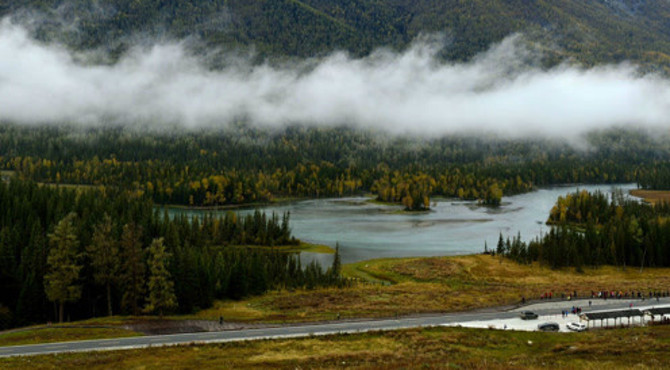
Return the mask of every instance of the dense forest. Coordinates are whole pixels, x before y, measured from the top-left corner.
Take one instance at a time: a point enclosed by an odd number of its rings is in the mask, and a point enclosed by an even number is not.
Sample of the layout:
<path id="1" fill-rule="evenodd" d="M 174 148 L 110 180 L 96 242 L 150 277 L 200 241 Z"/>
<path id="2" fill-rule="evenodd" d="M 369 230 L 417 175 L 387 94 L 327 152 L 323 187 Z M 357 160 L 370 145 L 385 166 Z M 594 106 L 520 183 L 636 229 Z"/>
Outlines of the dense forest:
<path id="1" fill-rule="evenodd" d="M 613 265 L 623 268 L 670 267 L 670 204 L 666 203 L 652 205 L 633 199 L 629 199 L 619 192 L 609 197 L 600 192 L 592 193 L 581 191 L 558 199 L 550 214 L 548 222 L 552 227 L 548 233 L 539 239 L 526 243 L 522 242 L 520 236 L 506 241 L 500 236 L 496 252 L 523 263 L 535 261 L 554 268 L 568 266 L 575 267 L 579 272 L 584 266 L 594 267 Z"/>
<path id="2" fill-rule="evenodd" d="M 659 163 L 652 167 L 640 170 L 637 175 L 637 181 L 640 188 L 652 190 L 670 190 L 670 163 L 663 162 L 665 163 Z"/>
<path id="3" fill-rule="evenodd" d="M 389 0 L 385 1 L 375 0 L 189 0 L 183 1 L 147 0 L 71 1 L 63 0 L 0 0 L 0 15 L 12 15 L 18 21 L 30 26 L 36 38 L 68 44 L 72 49 L 106 51 L 113 57 L 148 38 L 160 40 L 189 38 L 202 41 L 195 49 L 235 51 L 246 54 L 251 50 L 259 60 L 280 57 L 312 57 L 343 49 L 356 56 L 366 55 L 378 47 L 405 48 L 420 35 L 439 33 L 445 36 L 443 58 L 451 60 L 466 60 L 513 33 L 523 32 L 531 43 L 542 43 L 547 63 L 554 64 L 564 60 L 577 60 L 588 65 L 632 60 L 641 64 L 668 66 L 670 58 L 670 31 L 667 20 L 670 15 L 670 4 L 666 1 L 611 0 L 587 0 L 524 1 L 516 0 Z"/>
<path id="4" fill-rule="evenodd" d="M 40 186 L 32 182 L 13 180 L 9 182 L 0 181 L 0 285 L 4 289 L 0 299 L 0 328 L 52 320 L 77 319 L 116 313 L 134 314 L 151 313 L 187 313 L 210 306 L 215 299 L 239 298 L 277 288 L 312 288 L 318 286 L 344 284 L 339 275 L 339 257 L 328 271 L 315 263 L 303 267 L 296 255 L 254 245 L 266 246 L 296 244 L 297 240 L 290 235 L 289 214 L 267 216 L 259 212 L 241 218 L 232 212 L 224 217 L 209 217 L 189 219 L 185 217 L 171 218 L 146 198 L 140 198 L 109 188 L 99 189 Z"/>
<path id="5" fill-rule="evenodd" d="M 502 196 L 530 191 L 533 187 L 569 183 L 612 183 L 633 182 L 666 162 L 670 155 L 669 141 L 641 132 L 617 129 L 590 134 L 580 147 L 559 140 L 537 139 L 498 139 L 487 137 L 450 136 L 440 138 L 402 137 L 347 127 L 331 128 L 290 127 L 276 130 L 256 128 L 242 124 L 229 128 L 168 133 L 124 128 L 94 128 L 38 126 L 28 127 L 6 124 L 0 126 L 0 170 L 15 171 L 16 177 L 44 183 L 114 187 L 136 196 L 144 196 L 160 204 L 175 204 L 193 206 L 214 206 L 268 202 L 283 198 L 318 197 L 337 197 L 373 193 L 382 201 L 402 203 L 409 209 L 429 208 L 431 196 L 455 197 L 494 205 L 499 204 Z"/>

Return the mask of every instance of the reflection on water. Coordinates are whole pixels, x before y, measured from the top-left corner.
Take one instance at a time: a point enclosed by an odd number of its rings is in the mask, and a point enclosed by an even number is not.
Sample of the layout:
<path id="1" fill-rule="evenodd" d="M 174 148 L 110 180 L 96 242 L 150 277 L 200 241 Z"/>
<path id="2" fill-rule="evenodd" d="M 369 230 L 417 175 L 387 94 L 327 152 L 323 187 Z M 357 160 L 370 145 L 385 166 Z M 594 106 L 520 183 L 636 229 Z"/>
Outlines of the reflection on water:
<path id="1" fill-rule="evenodd" d="M 310 200 L 260 208 L 266 213 L 291 211 L 291 226 L 294 235 L 304 241 L 334 246 L 339 242 L 343 263 L 375 258 L 417 256 L 456 255 L 483 252 L 485 242 L 494 249 L 500 233 L 510 237 L 520 233 L 524 240 L 532 239 L 549 229 L 544 224 L 558 196 L 580 189 L 591 191 L 599 190 L 608 193 L 612 191 L 612 185 L 584 185 L 541 189 L 530 193 L 504 198 L 503 204 L 499 208 L 481 207 L 474 202 L 456 201 L 447 199 L 435 200 L 432 211 L 414 214 L 398 213 L 401 207 L 368 203 L 365 198 L 327 199 Z M 321 263 L 330 263 L 332 256 L 318 256 Z M 617 185 L 625 191 L 634 188 L 634 184 Z M 172 212 L 187 212 L 192 215 L 204 213 L 200 211 L 173 210 Z M 254 210 L 239 210 L 242 215 Z"/>

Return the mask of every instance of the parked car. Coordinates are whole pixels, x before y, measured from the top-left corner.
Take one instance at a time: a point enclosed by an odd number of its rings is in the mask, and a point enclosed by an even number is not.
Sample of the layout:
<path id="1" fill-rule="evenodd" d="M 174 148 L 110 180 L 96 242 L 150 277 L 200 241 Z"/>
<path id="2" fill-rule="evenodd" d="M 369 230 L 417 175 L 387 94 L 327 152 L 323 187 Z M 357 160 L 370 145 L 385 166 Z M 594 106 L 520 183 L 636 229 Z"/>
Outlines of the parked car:
<path id="1" fill-rule="evenodd" d="M 520 314 L 521 319 L 524 320 L 529 320 L 536 319 L 538 318 L 538 314 L 535 313 L 530 311 L 522 311 Z"/>
<path id="2" fill-rule="evenodd" d="M 538 329 L 541 331 L 550 331 L 555 332 L 559 331 L 559 324 L 555 322 L 546 322 L 538 325 Z"/>
<path id="3" fill-rule="evenodd" d="M 585 331 L 587 328 L 586 324 L 575 322 L 571 322 L 567 324 L 566 325 L 567 329 L 568 329 L 572 331 L 579 332 Z"/>

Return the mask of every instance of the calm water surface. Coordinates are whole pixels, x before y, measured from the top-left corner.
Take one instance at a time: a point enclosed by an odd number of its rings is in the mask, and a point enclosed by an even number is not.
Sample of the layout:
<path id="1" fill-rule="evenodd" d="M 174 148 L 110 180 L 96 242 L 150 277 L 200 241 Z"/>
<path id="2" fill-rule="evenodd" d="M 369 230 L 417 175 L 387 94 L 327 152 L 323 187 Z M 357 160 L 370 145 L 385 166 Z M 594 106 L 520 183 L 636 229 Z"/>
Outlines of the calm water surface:
<path id="1" fill-rule="evenodd" d="M 346 198 L 310 200 L 260 208 L 263 212 L 281 214 L 290 210 L 291 215 L 290 222 L 293 233 L 297 238 L 309 242 L 334 246 L 339 243 L 343 262 L 347 263 L 375 258 L 392 257 L 456 255 L 483 252 L 485 241 L 490 248 L 495 248 L 499 235 L 514 237 L 520 232 L 523 240 L 530 240 L 549 230 L 545 223 L 551 209 L 559 196 L 581 189 L 611 193 L 613 185 L 582 185 L 542 189 L 529 193 L 503 198 L 503 204 L 497 208 L 481 207 L 474 202 L 446 199 L 433 201 L 433 206 L 430 212 L 411 214 L 399 213 L 402 207 L 367 203 L 368 198 Z M 316 256 L 310 253 L 303 257 L 316 259 L 328 264 L 332 257 L 326 255 Z M 624 191 L 635 188 L 635 184 L 615 185 Z M 188 213 L 192 216 L 204 213 L 203 211 L 174 211 Z M 254 211 L 249 209 L 237 211 L 242 215 Z"/>

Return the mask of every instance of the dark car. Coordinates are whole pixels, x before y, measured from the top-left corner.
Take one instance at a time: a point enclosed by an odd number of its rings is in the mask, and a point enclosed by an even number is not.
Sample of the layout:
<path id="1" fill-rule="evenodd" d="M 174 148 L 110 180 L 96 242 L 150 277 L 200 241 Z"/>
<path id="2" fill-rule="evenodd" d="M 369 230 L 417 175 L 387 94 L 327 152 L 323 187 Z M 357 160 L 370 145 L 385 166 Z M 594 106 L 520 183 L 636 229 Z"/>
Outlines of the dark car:
<path id="1" fill-rule="evenodd" d="M 535 313 L 530 311 L 524 311 L 520 313 L 520 315 L 521 319 L 526 320 L 538 319 L 538 314 Z"/>
<path id="2" fill-rule="evenodd" d="M 546 322 L 538 325 L 538 329 L 541 331 L 550 332 L 555 332 L 559 331 L 559 324 L 554 322 Z"/>

